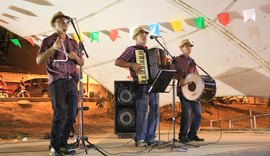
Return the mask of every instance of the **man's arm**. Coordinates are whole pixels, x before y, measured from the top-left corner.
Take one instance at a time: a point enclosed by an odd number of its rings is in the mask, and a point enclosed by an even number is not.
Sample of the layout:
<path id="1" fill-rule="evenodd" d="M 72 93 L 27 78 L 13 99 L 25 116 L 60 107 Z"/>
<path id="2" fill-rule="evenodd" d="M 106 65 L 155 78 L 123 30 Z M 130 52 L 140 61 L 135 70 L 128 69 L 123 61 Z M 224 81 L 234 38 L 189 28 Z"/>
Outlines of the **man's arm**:
<path id="1" fill-rule="evenodd" d="M 55 52 L 55 49 L 52 47 L 54 46 L 51 47 L 46 51 L 38 54 L 36 58 L 36 63 L 39 64 L 46 62 Z"/>
<path id="2" fill-rule="evenodd" d="M 39 64 L 46 62 L 51 56 L 55 53 L 56 49 L 60 49 L 62 46 L 62 44 L 61 46 L 62 42 L 60 38 L 57 38 L 57 39 L 51 47 L 44 52 L 38 53 L 37 57 L 36 58 L 36 63 Z"/>
<path id="3" fill-rule="evenodd" d="M 69 54 L 69 58 L 75 60 L 79 66 L 83 66 L 84 65 L 84 61 L 83 57 L 79 57 L 76 52 L 70 52 Z"/>
<path id="4" fill-rule="evenodd" d="M 137 73 L 139 73 L 141 70 L 141 65 L 137 63 L 129 62 L 126 61 L 120 58 L 119 58 L 115 61 L 115 65 L 123 68 L 128 68 L 135 71 Z"/>

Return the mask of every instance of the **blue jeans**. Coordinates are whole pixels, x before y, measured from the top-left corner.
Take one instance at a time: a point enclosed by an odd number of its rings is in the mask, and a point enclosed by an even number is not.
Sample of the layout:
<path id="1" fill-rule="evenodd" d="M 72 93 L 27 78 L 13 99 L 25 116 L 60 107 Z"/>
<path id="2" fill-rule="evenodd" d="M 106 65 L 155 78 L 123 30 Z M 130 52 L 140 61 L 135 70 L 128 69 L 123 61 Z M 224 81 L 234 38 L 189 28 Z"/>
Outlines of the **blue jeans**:
<path id="1" fill-rule="evenodd" d="M 136 109 L 137 113 L 136 120 L 136 133 L 135 140 L 144 140 L 147 142 L 155 138 L 155 133 L 157 122 L 157 109 L 159 105 L 159 95 L 156 93 L 148 93 L 148 90 L 150 86 L 146 85 L 138 85 L 135 96 Z"/>
<path id="2" fill-rule="evenodd" d="M 53 111 L 53 117 L 51 131 L 51 146 L 57 150 L 61 147 L 67 145 L 67 141 L 75 119 L 78 108 L 78 99 L 77 82 L 74 78 L 69 80 L 67 79 L 61 79 L 57 80 L 50 84 L 50 94 L 52 103 Z"/>
<path id="3" fill-rule="evenodd" d="M 197 131 L 198 131 L 200 126 L 202 114 L 201 106 L 199 102 L 191 101 L 188 100 L 184 98 L 184 97 L 181 90 L 179 90 L 178 94 L 180 99 L 181 105 L 182 115 L 181 113 L 180 130 L 180 137 L 185 137 L 192 138 L 197 135 Z M 190 118 L 191 110 L 193 114 L 193 118 L 191 124 L 190 126 L 190 122 L 191 116 Z"/>

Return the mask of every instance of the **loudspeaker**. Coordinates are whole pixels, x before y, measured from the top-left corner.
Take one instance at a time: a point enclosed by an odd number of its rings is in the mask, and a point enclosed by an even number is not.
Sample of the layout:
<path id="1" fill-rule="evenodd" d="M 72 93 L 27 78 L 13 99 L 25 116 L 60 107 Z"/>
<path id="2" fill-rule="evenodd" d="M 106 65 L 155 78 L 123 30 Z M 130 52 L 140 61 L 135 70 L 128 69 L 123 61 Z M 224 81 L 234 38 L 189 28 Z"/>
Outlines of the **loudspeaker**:
<path id="1" fill-rule="evenodd" d="M 135 134 L 136 128 L 136 111 L 135 96 L 135 92 L 134 85 L 133 81 L 115 81 L 114 84 L 115 107 L 114 126 L 115 133 L 118 137 L 123 138 L 127 138 L 131 137 Z"/>

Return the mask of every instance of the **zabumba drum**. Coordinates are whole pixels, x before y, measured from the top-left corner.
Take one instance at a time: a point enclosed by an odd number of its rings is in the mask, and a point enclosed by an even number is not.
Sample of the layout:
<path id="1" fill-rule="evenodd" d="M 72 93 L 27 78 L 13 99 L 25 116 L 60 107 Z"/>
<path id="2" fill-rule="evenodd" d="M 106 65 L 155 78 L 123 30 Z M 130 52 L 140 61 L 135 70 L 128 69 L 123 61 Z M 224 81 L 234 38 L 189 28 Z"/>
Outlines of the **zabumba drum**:
<path id="1" fill-rule="evenodd" d="M 216 85 L 215 80 L 211 77 L 207 75 L 199 75 L 191 73 L 192 74 L 188 74 L 185 79 L 185 85 L 181 87 L 183 95 L 187 100 L 194 101 L 204 101 L 206 102 L 210 100 L 215 96 L 216 92 Z"/>

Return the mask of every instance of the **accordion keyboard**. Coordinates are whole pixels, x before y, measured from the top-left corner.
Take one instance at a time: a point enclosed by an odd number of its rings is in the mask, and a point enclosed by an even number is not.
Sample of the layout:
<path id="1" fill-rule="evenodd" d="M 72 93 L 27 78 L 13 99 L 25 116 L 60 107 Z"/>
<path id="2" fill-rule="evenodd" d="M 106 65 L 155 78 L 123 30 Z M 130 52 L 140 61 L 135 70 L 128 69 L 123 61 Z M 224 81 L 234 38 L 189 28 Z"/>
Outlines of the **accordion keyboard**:
<path id="1" fill-rule="evenodd" d="M 136 63 L 140 64 L 141 66 L 141 71 L 142 72 L 138 73 L 138 83 L 141 84 L 147 84 L 148 82 L 149 77 L 148 70 L 147 60 L 146 53 L 145 54 L 144 50 L 135 50 Z"/>

